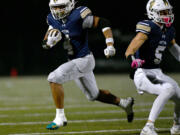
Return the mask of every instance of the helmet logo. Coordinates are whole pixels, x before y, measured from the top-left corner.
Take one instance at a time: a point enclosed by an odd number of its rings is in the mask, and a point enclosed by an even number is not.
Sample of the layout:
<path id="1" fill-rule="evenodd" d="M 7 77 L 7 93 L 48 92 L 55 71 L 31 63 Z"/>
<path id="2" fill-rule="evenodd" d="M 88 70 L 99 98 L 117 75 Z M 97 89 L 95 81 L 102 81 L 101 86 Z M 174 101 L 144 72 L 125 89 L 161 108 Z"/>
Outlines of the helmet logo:
<path id="1" fill-rule="evenodd" d="M 150 6 L 149 9 L 151 10 L 154 4 L 155 4 L 155 0 L 153 0 L 150 2 Z"/>
<path id="2" fill-rule="evenodd" d="M 57 1 L 57 0 L 53 0 L 55 4 Z"/>
<path id="3" fill-rule="evenodd" d="M 164 3 L 167 7 L 168 5 L 168 1 L 167 0 L 163 0 Z"/>

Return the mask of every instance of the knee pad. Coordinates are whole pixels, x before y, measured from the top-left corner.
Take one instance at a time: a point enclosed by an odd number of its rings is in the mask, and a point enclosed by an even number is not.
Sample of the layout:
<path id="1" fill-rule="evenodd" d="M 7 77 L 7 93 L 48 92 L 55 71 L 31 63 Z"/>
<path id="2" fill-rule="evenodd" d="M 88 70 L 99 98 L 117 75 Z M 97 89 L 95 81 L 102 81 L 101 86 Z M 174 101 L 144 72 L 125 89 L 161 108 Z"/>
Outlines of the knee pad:
<path id="1" fill-rule="evenodd" d="M 57 74 L 56 72 L 52 72 L 48 75 L 48 79 L 46 79 L 50 82 L 61 84 L 64 83 L 64 79 L 65 81 L 63 74 L 59 73 Z"/>
<path id="2" fill-rule="evenodd" d="M 56 70 L 52 72 L 49 74 L 47 81 L 48 80 L 50 82 L 61 84 L 69 80 L 69 76 L 63 73 L 63 71 L 59 70 L 58 71 Z"/>
<path id="3" fill-rule="evenodd" d="M 51 72 L 48 76 L 47 80 L 50 82 L 55 82 L 56 78 L 56 76 L 54 72 Z"/>

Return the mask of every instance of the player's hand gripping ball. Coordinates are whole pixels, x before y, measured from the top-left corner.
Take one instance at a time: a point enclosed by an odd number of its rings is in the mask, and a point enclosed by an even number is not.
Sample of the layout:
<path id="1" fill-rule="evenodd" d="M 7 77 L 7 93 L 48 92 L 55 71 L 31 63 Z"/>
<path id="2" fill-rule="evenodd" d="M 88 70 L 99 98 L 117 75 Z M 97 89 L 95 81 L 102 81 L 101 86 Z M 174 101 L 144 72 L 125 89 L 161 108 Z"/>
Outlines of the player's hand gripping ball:
<path id="1" fill-rule="evenodd" d="M 62 39 L 62 35 L 60 31 L 57 29 L 52 29 L 48 31 L 47 40 L 46 45 L 50 48 L 51 48 L 55 45 Z"/>

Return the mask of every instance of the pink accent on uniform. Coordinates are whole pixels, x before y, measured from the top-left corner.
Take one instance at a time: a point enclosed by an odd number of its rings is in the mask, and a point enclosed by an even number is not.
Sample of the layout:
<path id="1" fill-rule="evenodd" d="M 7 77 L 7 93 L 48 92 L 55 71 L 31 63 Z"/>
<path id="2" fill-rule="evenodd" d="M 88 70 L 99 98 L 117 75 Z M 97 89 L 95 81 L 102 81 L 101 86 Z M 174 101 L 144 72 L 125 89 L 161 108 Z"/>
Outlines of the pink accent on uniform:
<path id="1" fill-rule="evenodd" d="M 145 60 L 137 59 L 136 59 L 132 61 L 131 66 L 133 68 L 138 68 L 142 66 L 145 62 Z"/>
<path id="2" fill-rule="evenodd" d="M 170 27 L 172 23 L 171 22 L 171 18 L 169 17 L 164 17 L 163 20 L 165 23 L 166 27 Z"/>

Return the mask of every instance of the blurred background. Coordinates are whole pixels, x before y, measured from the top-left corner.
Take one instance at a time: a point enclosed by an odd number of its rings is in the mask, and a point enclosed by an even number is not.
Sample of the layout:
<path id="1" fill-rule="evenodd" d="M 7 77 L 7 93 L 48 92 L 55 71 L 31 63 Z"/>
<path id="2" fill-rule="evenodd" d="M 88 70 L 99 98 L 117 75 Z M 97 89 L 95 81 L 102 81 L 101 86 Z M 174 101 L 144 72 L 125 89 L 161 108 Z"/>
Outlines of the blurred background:
<path id="1" fill-rule="evenodd" d="M 17 1 L 5 1 L 1 6 L 1 36 L 0 63 L 0 76 L 8 76 L 13 74 L 24 75 L 45 75 L 56 68 L 61 64 L 66 61 L 66 56 L 61 46 L 56 46 L 50 50 L 43 50 L 41 43 L 48 26 L 46 22 L 46 18 L 49 11 L 49 5 L 48 7 L 49 0 L 36 0 L 26 1 L 21 0 Z M 103 51 L 105 47 L 105 40 L 100 30 L 93 30 L 89 32 L 89 45 L 92 51 L 96 58 L 96 64 L 95 73 L 124 73 L 129 71 L 129 65 L 125 59 L 124 54 L 127 47 L 135 34 L 135 27 L 137 22 L 144 19 L 147 19 L 146 14 L 146 6 L 147 0 L 127 0 L 123 1 L 113 0 L 108 1 L 96 0 L 77 0 L 77 6 L 79 5 L 88 6 L 92 11 L 94 15 L 104 17 L 111 21 L 115 42 L 115 46 L 117 50 L 117 53 L 114 57 L 107 60 L 104 55 Z M 162 63 L 162 67 L 165 72 L 178 72 L 180 65 L 168 52 L 164 59 Z M 173 11 L 175 15 L 174 25 L 176 29 L 176 39 L 178 44 L 180 44 L 180 22 L 180 10 L 177 5 L 176 0 L 169 0 L 173 7 L 174 7 Z"/>

